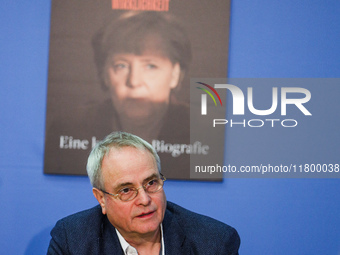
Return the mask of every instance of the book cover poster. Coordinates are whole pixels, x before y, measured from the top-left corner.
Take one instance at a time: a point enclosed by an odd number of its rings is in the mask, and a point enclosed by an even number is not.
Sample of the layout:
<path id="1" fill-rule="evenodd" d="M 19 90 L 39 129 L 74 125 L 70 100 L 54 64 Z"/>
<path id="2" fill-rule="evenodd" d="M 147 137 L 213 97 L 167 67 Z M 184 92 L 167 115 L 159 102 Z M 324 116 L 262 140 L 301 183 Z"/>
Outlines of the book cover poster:
<path id="1" fill-rule="evenodd" d="M 152 144 L 161 157 L 162 173 L 169 179 L 190 179 L 190 154 L 194 151 L 190 139 L 190 77 L 214 78 L 227 76 L 230 1 L 210 0 L 195 1 L 191 0 L 91 0 L 87 1 L 75 0 L 52 0 L 50 35 L 46 124 L 44 166 L 44 173 L 51 174 L 86 175 L 87 158 L 93 146 L 112 131 L 124 131 L 136 134 Z M 225 142 L 221 133 L 221 143 Z"/>

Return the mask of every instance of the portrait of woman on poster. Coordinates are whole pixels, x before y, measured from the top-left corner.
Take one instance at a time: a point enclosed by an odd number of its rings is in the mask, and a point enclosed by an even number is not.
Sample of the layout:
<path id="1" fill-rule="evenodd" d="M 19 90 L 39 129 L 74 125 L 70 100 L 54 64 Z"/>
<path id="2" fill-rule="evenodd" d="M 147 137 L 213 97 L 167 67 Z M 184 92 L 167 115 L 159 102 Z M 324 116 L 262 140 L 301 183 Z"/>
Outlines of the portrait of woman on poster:
<path id="1" fill-rule="evenodd" d="M 44 169 L 46 173 L 56 172 L 61 173 L 85 174 L 85 168 L 84 163 L 92 147 L 100 140 L 113 131 L 123 131 L 136 134 L 153 145 L 159 143 L 180 145 L 190 143 L 190 127 L 189 94 L 185 102 L 177 100 L 175 95 L 182 85 L 182 80 L 188 71 L 191 60 L 191 47 L 189 38 L 181 23 L 175 17 L 163 12 L 144 11 L 140 12 L 132 11 L 124 11 L 119 16 L 116 12 L 106 20 L 104 26 L 94 32 L 91 41 L 95 66 L 98 79 L 94 85 L 102 86 L 104 97 L 90 99 L 84 98 L 83 104 L 73 100 L 70 108 L 48 122 L 46 129 L 45 152 L 45 165 Z M 189 167 L 189 154 L 183 153 L 174 157 L 171 151 L 158 151 L 161 158 L 164 172 L 173 179 L 186 179 L 190 178 Z M 57 103 L 60 98 L 53 94 Z"/>

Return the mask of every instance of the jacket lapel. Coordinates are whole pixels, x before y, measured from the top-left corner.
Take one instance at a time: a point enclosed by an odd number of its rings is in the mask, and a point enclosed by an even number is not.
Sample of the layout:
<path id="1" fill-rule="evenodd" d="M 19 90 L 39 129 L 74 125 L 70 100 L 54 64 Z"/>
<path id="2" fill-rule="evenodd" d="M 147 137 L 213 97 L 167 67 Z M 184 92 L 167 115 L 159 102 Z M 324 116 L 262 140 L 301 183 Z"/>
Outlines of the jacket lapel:
<path id="1" fill-rule="evenodd" d="M 188 255 L 192 254 L 191 251 L 189 240 L 187 239 L 185 234 L 183 230 L 176 219 L 173 215 L 169 210 L 166 210 L 166 211 L 163 222 L 163 230 L 165 250 L 165 254 L 168 255 Z"/>
<path id="2" fill-rule="evenodd" d="M 115 229 L 109 221 L 105 215 L 104 217 L 102 227 L 102 234 L 100 238 L 98 238 L 100 252 L 98 254 L 102 255 L 106 254 L 119 255 L 124 255 L 124 253 L 122 249 L 117 235 Z"/>

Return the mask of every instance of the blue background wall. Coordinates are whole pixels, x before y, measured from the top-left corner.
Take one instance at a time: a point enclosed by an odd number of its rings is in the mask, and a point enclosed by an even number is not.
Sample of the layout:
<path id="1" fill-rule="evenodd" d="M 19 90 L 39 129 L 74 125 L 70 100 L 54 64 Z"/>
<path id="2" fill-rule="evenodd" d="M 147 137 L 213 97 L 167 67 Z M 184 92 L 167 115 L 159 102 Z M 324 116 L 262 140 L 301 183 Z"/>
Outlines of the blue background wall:
<path id="1" fill-rule="evenodd" d="M 86 177 L 48 176 L 43 174 L 43 158 L 47 75 L 50 2 L 45 0 L 23 1 L 4 1 L 0 2 L 0 26 L 1 30 L 0 49 L 0 203 L 0 254 L 45 254 L 49 239 L 49 232 L 59 218 L 95 205 L 96 201 L 92 195 L 90 183 Z M 167 181 L 165 189 L 168 199 L 195 211 L 212 216 L 233 226 L 238 230 L 242 240 L 240 254 L 340 254 L 340 179 L 226 179 L 221 183 Z M 232 0 L 229 77 L 312 77 L 340 77 L 340 2 L 336 0 L 305 0 L 295 1 L 261 0 Z M 339 132 L 340 88 L 334 87 L 332 92 L 315 89 L 320 95 L 311 98 L 323 103 L 313 107 L 313 122 L 309 122 L 309 129 L 300 129 L 288 134 L 281 132 L 256 133 L 252 130 L 228 129 L 226 140 L 227 160 L 253 162 L 262 157 L 277 162 L 283 161 L 290 164 L 292 160 L 301 159 L 318 163 L 339 163 Z"/>

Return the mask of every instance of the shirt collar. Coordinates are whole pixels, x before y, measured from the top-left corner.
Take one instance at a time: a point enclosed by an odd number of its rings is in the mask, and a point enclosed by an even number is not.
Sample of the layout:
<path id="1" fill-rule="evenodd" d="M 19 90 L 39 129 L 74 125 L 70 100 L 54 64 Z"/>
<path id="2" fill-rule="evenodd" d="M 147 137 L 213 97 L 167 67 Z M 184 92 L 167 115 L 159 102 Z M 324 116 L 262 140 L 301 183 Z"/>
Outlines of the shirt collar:
<path id="1" fill-rule="evenodd" d="M 125 255 L 127 255 L 127 250 L 130 245 L 124 238 L 117 229 L 115 229 L 120 242 L 120 243 Z M 160 255 L 165 255 L 165 248 L 164 244 L 163 229 L 162 224 L 160 225 L 161 233 L 161 251 Z"/>

